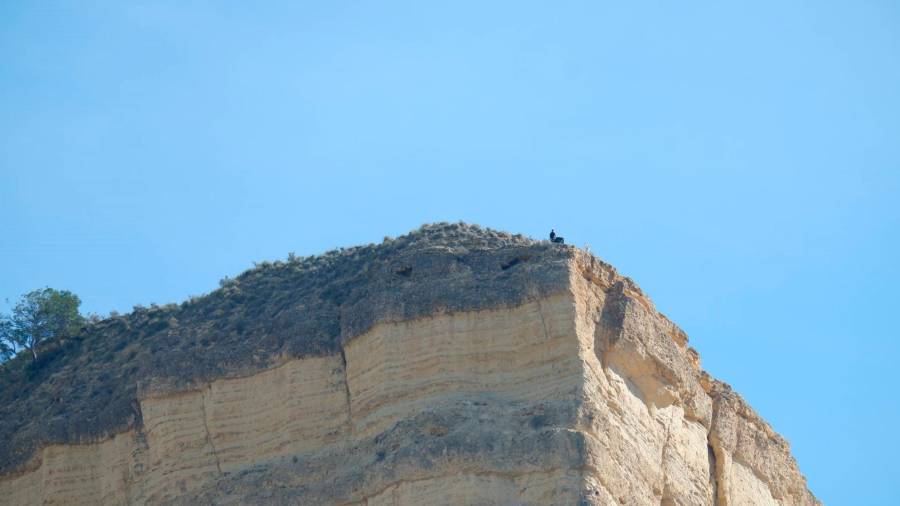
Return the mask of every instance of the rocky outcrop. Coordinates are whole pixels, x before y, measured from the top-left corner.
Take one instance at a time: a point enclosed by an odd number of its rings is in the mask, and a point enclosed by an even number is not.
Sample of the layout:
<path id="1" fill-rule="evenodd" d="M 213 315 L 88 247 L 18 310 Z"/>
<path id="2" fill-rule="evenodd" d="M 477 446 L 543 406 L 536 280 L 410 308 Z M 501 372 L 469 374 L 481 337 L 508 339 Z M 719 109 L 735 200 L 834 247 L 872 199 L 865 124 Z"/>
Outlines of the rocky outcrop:
<path id="1" fill-rule="evenodd" d="M 105 425 L 114 429 L 89 441 L 57 441 L 26 429 L 36 450 L 22 465 L 8 465 L 0 483 L 0 504 L 285 504 L 400 505 L 427 504 L 717 504 L 816 504 L 785 443 L 730 387 L 705 375 L 683 332 L 662 315 L 631 281 L 584 251 L 460 225 L 431 226 L 396 243 L 373 248 L 366 271 L 348 268 L 340 254 L 328 269 L 345 269 L 352 277 L 334 276 L 303 297 L 281 304 L 300 316 L 309 307 L 325 311 L 322 292 L 337 298 L 337 308 L 327 309 L 337 323 L 315 315 L 311 324 L 276 315 L 268 332 L 305 328 L 316 336 L 305 350 L 302 335 L 256 351 L 255 360 L 208 360 L 197 369 L 216 372 L 212 377 L 166 369 L 138 372 L 130 416 Z M 247 334 L 266 340 L 265 323 L 245 323 Z M 190 322 L 182 315 L 180 327 L 216 328 L 203 320 Z"/>
<path id="2" fill-rule="evenodd" d="M 807 488 L 787 445 L 730 387 L 709 377 L 700 367 L 698 353 L 687 345 L 687 337 L 679 328 L 655 310 L 649 300 L 622 281 L 598 275 L 597 260 L 581 252 L 575 252 L 572 284 L 581 325 L 580 336 L 593 335 L 593 340 L 581 338 L 586 377 L 580 427 L 588 434 L 597 490 L 608 492 L 608 503 L 633 504 L 689 504 L 742 505 L 777 504 L 805 505 L 819 503 Z"/>

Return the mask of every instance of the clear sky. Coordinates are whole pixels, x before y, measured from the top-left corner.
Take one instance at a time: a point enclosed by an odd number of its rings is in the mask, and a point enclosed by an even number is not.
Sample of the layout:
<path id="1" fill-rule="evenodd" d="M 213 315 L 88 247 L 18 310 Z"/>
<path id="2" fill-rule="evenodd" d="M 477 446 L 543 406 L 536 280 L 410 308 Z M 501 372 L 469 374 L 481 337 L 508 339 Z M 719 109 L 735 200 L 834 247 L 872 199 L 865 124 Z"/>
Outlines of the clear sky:
<path id="1" fill-rule="evenodd" d="M 310 254 L 399 235 L 425 222 L 462 220 L 542 238 L 553 226 L 574 245 L 585 245 L 638 282 L 662 310 L 688 332 L 708 371 L 734 386 L 789 441 L 813 492 L 830 504 L 900 504 L 900 436 L 898 294 L 900 279 L 900 2 L 886 1 L 608 2 L 324 2 L 46 1 L 0 1 L 0 299 L 46 285 L 78 292 L 88 312 L 128 311 L 132 305 L 178 301 L 205 292 L 258 261 Z"/>

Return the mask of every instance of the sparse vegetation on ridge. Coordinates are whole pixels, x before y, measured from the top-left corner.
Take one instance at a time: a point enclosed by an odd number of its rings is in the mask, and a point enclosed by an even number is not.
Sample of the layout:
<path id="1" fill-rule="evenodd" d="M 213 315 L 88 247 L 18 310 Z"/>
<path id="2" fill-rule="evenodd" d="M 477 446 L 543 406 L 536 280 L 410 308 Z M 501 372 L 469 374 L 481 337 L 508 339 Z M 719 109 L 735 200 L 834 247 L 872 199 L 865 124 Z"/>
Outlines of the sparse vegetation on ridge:
<path id="1" fill-rule="evenodd" d="M 337 249 L 312 257 L 289 255 L 287 261 L 263 262 L 236 277 L 223 279 L 218 290 L 177 304 L 143 307 L 90 324 L 72 336 L 46 343 L 40 368 L 29 368 L 19 357 L 0 365 L 0 473 L 19 468 L 44 444 L 93 441 L 141 424 L 138 396 L 178 389 L 188 389 L 216 378 L 247 375 L 294 357 L 339 353 L 342 344 L 379 322 L 403 320 L 431 314 L 512 305 L 563 289 L 567 279 L 566 263 L 571 253 L 569 248 L 464 223 L 426 225 L 408 234 L 379 244 Z"/>

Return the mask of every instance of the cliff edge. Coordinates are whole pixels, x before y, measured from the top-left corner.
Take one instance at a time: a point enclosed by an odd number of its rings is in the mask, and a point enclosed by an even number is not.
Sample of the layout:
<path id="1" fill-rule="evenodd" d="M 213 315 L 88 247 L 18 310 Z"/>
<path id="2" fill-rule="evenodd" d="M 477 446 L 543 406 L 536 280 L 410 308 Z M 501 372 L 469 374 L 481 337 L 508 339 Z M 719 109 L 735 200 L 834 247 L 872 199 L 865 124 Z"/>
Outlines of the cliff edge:
<path id="1" fill-rule="evenodd" d="M 258 265 L 207 295 L 178 305 L 144 308 L 88 326 L 78 336 L 52 344 L 34 366 L 17 359 L 0 367 L 0 504 L 351 504 L 368 505 L 443 504 L 817 504 L 791 455 L 788 444 L 731 389 L 705 373 L 684 332 L 662 315 L 632 281 L 583 250 L 464 224 L 436 224 L 384 243 L 333 251 L 323 255 Z"/>

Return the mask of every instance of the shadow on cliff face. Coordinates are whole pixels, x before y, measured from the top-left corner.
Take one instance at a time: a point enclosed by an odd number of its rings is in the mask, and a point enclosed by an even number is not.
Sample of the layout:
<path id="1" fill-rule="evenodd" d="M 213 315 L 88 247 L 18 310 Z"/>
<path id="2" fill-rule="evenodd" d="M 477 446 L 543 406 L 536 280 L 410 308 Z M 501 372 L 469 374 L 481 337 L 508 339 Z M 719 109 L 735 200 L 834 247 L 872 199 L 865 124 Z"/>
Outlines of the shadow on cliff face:
<path id="1" fill-rule="evenodd" d="M 694 416 L 696 397 L 703 394 L 695 377 L 700 370 L 691 365 L 695 352 L 687 346 L 687 338 L 679 328 L 642 301 L 630 295 L 625 284 L 619 280 L 605 291 L 594 335 L 594 351 L 604 370 L 611 370 L 624 381 L 630 391 L 648 406 L 665 407 L 679 400 L 684 402 L 688 411 Z M 700 418 L 707 418 L 707 414 L 700 414 Z"/>
<path id="2" fill-rule="evenodd" d="M 659 376 L 656 365 L 644 348 L 643 343 L 628 332 L 626 326 L 628 318 L 634 318 L 633 313 L 635 301 L 626 294 L 623 282 L 616 282 L 606 293 L 599 319 L 595 331 L 594 351 L 603 368 L 611 370 L 622 379 L 630 392 L 645 404 L 667 405 L 672 403 L 672 397 L 666 393 L 666 386 Z"/>

